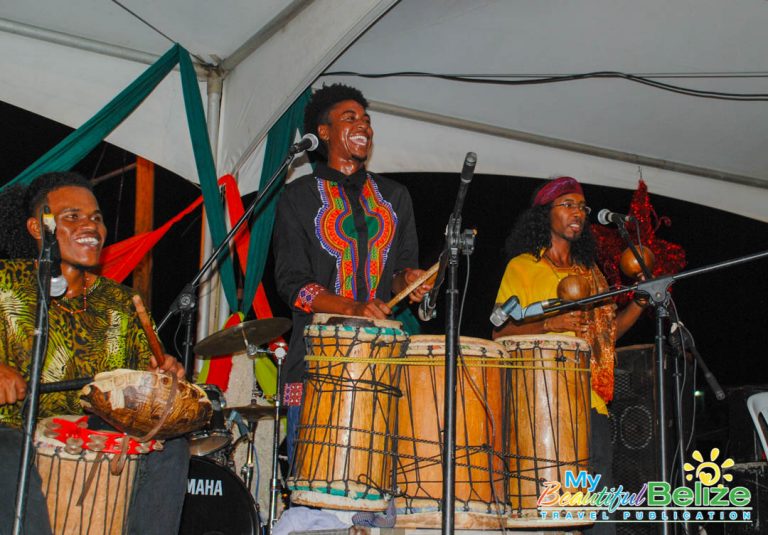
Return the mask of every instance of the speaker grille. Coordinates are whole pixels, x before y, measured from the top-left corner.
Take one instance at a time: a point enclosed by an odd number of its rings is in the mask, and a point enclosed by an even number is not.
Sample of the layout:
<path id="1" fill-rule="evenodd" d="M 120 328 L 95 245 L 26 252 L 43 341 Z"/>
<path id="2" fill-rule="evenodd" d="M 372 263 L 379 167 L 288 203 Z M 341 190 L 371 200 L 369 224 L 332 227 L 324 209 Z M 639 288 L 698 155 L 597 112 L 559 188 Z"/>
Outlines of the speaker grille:
<path id="1" fill-rule="evenodd" d="M 613 485 L 621 485 L 630 492 L 637 492 L 645 482 L 656 478 L 658 466 L 658 438 L 655 424 L 656 416 L 654 389 L 654 348 L 651 344 L 617 348 L 617 366 L 615 372 L 615 384 L 614 399 L 609 408 L 609 419 L 612 426 L 613 448 Z M 643 535 L 657 533 L 658 526 L 650 524 L 617 523 L 616 527 L 618 535 Z"/>

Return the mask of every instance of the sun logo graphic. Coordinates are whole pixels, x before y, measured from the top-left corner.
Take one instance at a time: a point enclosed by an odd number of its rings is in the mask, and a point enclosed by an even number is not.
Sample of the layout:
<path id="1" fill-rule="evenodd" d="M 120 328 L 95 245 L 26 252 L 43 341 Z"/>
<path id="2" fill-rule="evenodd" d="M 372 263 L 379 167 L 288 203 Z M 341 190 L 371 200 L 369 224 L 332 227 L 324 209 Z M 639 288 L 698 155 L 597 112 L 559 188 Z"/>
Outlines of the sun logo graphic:
<path id="1" fill-rule="evenodd" d="M 685 477 L 687 481 L 691 481 L 696 477 L 701 484 L 710 487 L 714 486 L 723 487 L 722 481 L 731 482 L 733 478 L 732 474 L 723 474 L 724 470 L 731 467 L 735 464 L 732 458 L 727 458 L 720 464 L 716 463 L 720 453 L 719 448 L 714 448 L 710 451 L 709 460 L 705 461 L 701 453 L 696 449 L 692 454 L 692 458 L 698 462 L 697 467 L 687 462 L 684 465 L 684 471 L 689 473 Z"/>

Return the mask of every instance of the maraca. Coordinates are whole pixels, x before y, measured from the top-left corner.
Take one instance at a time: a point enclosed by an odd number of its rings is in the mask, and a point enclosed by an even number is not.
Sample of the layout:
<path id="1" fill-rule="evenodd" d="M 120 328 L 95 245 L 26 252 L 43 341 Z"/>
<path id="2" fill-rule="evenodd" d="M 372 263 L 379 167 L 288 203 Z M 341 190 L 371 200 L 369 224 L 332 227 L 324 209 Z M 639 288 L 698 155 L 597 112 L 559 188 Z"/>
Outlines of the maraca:
<path id="1" fill-rule="evenodd" d="M 565 277 L 558 283 L 557 290 L 557 297 L 565 301 L 575 301 L 591 295 L 591 290 L 589 282 L 584 276 L 573 274 Z"/>
<path id="2" fill-rule="evenodd" d="M 631 249 L 627 248 L 621 255 L 619 264 L 622 272 L 631 279 L 637 279 L 642 273 L 642 269 L 639 263 L 635 257 Z M 645 264 L 650 272 L 653 272 L 655 261 L 655 254 L 647 247 L 643 246 L 635 247 L 641 255 Z"/>

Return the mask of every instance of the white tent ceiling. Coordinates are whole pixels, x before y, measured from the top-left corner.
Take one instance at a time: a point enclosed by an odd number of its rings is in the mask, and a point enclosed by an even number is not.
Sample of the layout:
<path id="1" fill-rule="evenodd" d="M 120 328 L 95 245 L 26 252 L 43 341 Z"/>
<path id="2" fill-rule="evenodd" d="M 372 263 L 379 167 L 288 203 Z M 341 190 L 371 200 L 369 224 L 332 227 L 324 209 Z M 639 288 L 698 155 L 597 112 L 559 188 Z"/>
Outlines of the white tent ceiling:
<path id="1" fill-rule="evenodd" d="M 225 73 L 218 146 L 219 172 L 239 170 L 244 189 L 253 189 L 258 142 L 293 99 L 325 70 L 376 73 L 418 71 L 446 74 L 555 75 L 605 71 L 696 75 L 659 80 L 682 86 L 735 93 L 768 93 L 768 80 L 763 76 L 733 77 L 764 72 L 768 4 L 762 0 L 731 2 L 715 0 L 579 1 L 403 0 L 391 9 L 392 0 L 249 1 L 125 0 L 121 3 L 205 62 L 222 65 Z M 467 150 L 478 152 L 478 172 L 542 177 L 567 173 L 588 182 L 634 189 L 640 166 L 651 191 L 768 221 L 768 151 L 761 148 L 768 135 L 768 106 L 762 101 L 739 102 L 696 98 L 616 79 L 596 79 L 527 86 L 481 85 L 419 77 L 372 79 L 333 76 L 320 78 L 320 82 L 342 80 L 361 88 L 372 103 L 376 139 L 371 168 L 380 171 L 457 171 Z M 0 99 L 76 127 L 80 125 L 170 46 L 170 41 L 112 1 L 81 0 L 38 0 L 0 3 L 0 41 L 4 82 L 0 87 Z M 171 77 L 109 140 L 191 179 L 195 177 L 177 77 Z M 729 74 L 725 77 L 703 77 L 707 73 Z M 89 43 L 101 52 L 82 50 Z"/>

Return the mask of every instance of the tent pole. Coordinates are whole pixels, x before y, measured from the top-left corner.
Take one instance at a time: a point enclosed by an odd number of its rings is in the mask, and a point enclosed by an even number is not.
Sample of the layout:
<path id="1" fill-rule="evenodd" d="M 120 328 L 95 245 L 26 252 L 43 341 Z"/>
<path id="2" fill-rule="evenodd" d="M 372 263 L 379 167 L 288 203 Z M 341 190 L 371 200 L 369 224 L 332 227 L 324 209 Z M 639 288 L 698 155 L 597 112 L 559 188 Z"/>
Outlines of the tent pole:
<path id="1" fill-rule="evenodd" d="M 198 309 L 197 340 L 207 337 L 211 331 L 211 325 L 214 330 L 218 330 L 218 304 L 220 299 L 221 287 L 219 283 L 218 272 L 212 271 L 213 275 L 208 279 L 201 282 L 198 291 Z M 211 72 L 207 78 L 207 125 L 214 165 L 217 159 L 218 138 L 220 118 L 220 108 L 222 93 L 222 76 L 216 72 Z M 210 255 L 213 248 L 212 240 L 206 217 L 202 217 L 201 255 L 200 266 L 202 266 Z M 215 313 L 211 313 L 212 292 L 217 292 L 219 298 L 215 300 Z"/>

